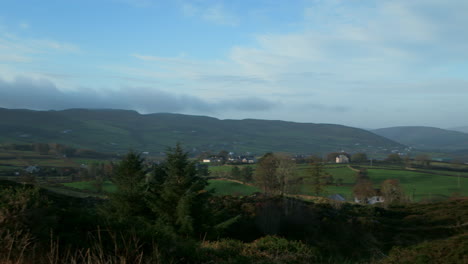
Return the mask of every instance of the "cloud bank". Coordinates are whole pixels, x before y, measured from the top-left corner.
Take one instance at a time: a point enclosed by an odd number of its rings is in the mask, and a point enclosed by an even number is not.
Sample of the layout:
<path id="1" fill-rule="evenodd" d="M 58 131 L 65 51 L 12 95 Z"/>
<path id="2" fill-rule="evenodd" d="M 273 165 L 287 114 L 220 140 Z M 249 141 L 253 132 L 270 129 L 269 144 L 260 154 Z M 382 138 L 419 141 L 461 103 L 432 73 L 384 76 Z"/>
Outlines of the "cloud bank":
<path id="1" fill-rule="evenodd" d="M 230 99 L 221 99 L 217 101 L 208 101 L 192 95 L 182 95 L 145 87 L 130 87 L 114 91 L 107 91 L 84 88 L 73 91 L 62 91 L 51 81 L 44 79 L 35 79 L 20 77 L 10 82 L 0 79 L 0 107 L 9 108 L 28 108 L 38 110 L 58 110 L 72 108 L 100 108 L 129 109 L 136 110 L 142 113 L 171 112 L 183 112 L 214 113 L 226 111 L 264 111 L 278 106 L 278 102 L 273 102 L 259 98 L 249 97 Z"/>

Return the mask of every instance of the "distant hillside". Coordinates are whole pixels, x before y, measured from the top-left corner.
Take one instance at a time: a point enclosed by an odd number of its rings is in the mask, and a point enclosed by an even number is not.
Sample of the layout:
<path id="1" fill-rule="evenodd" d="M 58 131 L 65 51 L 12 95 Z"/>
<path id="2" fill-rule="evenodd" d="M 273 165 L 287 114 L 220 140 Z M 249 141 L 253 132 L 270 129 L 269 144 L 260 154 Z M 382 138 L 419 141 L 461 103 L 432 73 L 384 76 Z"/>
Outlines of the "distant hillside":
<path id="1" fill-rule="evenodd" d="M 461 126 L 463 127 L 458 127 L 447 129 L 449 130 L 456 131 L 464 133 L 468 133 L 468 126 Z"/>
<path id="2" fill-rule="evenodd" d="M 392 127 L 373 130 L 374 133 L 403 144 L 423 150 L 454 151 L 459 150 L 468 149 L 468 134 L 454 131 L 431 127 L 411 126 L 406 127 Z"/>
<path id="3" fill-rule="evenodd" d="M 340 125 L 301 123 L 247 119 L 243 120 L 221 120 L 209 117 L 162 113 L 142 115 L 134 111 L 122 110 L 98 110 L 76 109 L 56 111 L 8 110 L 0 108 L 0 143 L 15 142 L 28 142 L 61 143 L 78 147 L 110 152 L 125 152 L 131 148 L 140 151 L 147 151 L 153 154 L 164 151 L 169 146 L 174 146 L 176 142 L 181 142 L 187 150 L 197 152 L 209 150 L 214 151 L 225 150 L 239 152 L 251 152 L 260 154 L 269 151 L 280 151 L 296 153 L 322 153 L 341 150 L 350 151 L 365 151 L 403 148 L 402 145 L 364 130 Z"/>

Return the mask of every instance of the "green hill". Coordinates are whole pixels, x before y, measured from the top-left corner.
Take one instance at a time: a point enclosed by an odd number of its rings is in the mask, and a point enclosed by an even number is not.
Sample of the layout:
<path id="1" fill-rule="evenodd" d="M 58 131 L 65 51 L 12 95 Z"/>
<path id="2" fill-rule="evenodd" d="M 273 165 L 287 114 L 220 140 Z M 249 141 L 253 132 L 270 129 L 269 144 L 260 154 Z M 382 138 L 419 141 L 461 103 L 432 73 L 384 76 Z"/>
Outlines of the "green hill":
<path id="1" fill-rule="evenodd" d="M 460 127 L 450 128 L 447 130 L 451 130 L 464 133 L 468 133 L 468 126 L 462 126 Z"/>
<path id="2" fill-rule="evenodd" d="M 365 130 L 340 125 L 324 124 L 300 123 L 291 122 L 247 119 L 243 120 L 221 120 L 210 117 L 163 113 L 142 115 L 135 111 L 123 110 L 106 110 L 74 109 L 59 111 L 41 111 L 0 109 L 0 143 L 29 143 L 34 142 L 61 143 L 78 147 L 108 152 L 127 152 L 130 148 L 140 151 L 146 151 L 156 154 L 163 151 L 169 146 L 174 146 L 176 142 L 181 142 L 186 149 L 193 152 L 225 150 L 239 152 L 251 152 L 261 154 L 268 151 L 281 151 L 295 153 L 313 153 L 322 154 L 333 151 L 345 150 L 350 152 L 357 151 L 375 152 L 376 150 L 405 148 L 402 145 Z"/>
<path id="3" fill-rule="evenodd" d="M 376 134 L 406 145 L 422 150 L 447 151 L 454 151 L 468 149 L 468 134 L 460 132 L 431 127 L 413 126 L 408 126 L 404 127 L 394 127 L 378 129 L 372 131 Z"/>

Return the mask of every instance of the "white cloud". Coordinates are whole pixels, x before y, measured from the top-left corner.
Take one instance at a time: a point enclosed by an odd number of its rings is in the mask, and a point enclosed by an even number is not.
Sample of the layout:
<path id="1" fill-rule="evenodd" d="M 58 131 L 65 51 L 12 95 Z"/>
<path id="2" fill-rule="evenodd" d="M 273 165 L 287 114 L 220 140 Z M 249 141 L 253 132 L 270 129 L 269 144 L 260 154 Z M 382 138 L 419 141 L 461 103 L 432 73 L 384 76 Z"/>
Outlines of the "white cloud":
<path id="1" fill-rule="evenodd" d="M 240 21 L 239 17 L 233 13 L 227 10 L 224 5 L 218 2 L 217 3 L 193 2 L 182 2 L 180 5 L 182 12 L 185 16 L 192 17 L 197 17 L 209 22 L 220 25 L 233 26 L 239 25 Z"/>
<path id="2" fill-rule="evenodd" d="M 114 0 L 114 1 L 122 3 L 133 6 L 139 8 L 144 8 L 152 6 L 155 3 L 151 0 Z"/>
<path id="3" fill-rule="evenodd" d="M 234 15 L 227 12 L 222 5 L 218 5 L 207 8 L 202 15 L 202 16 L 205 20 L 213 22 L 217 24 L 224 25 L 235 26 L 239 24 L 239 19 L 235 16 Z"/>
<path id="4" fill-rule="evenodd" d="M 466 73 L 468 62 L 468 18 L 465 14 L 468 9 L 468 1 L 403 0 L 385 1 L 375 0 L 371 4 L 356 0 L 331 0 L 327 1 L 315 1 L 303 11 L 303 22 L 297 24 L 296 31 L 287 33 L 262 33 L 255 36 L 251 45 L 233 44 L 225 58 L 216 60 L 193 59 L 190 55 L 167 57 L 145 52 L 134 52 L 131 63 L 123 65 L 103 65 L 101 69 L 105 72 L 126 80 L 120 83 L 121 87 L 133 87 L 135 83 L 153 84 L 152 89 L 201 98 L 210 102 L 223 102 L 232 106 L 238 105 L 239 101 L 231 102 L 227 99 L 240 100 L 246 97 L 261 98 L 269 102 L 281 103 L 283 109 L 263 108 L 264 112 L 256 112 L 255 117 L 293 119 L 297 121 L 328 122 L 351 124 L 361 126 L 381 126 L 375 118 L 393 113 L 405 113 L 401 120 L 408 123 L 423 120 L 436 123 L 443 119 L 431 121 L 424 111 L 433 105 L 440 105 L 439 110 L 455 109 L 452 105 L 458 104 L 455 116 L 468 111 L 462 101 L 468 90 Z M 36 59 L 39 53 L 78 52 L 78 46 L 48 40 L 24 39 L 0 33 L 0 60 L 6 59 L 20 63 Z M 241 26 L 240 19 L 220 2 L 208 1 L 184 1 L 179 5 L 184 15 L 222 25 Z M 52 80 L 58 89 L 65 85 L 57 78 Z M 252 106 L 260 101 L 243 100 L 245 104 Z M 237 107 L 231 107 L 231 117 L 235 117 Z M 388 120 L 397 120 L 401 117 L 393 114 Z"/>
<path id="5" fill-rule="evenodd" d="M 20 28 L 23 29 L 29 29 L 30 27 L 29 23 L 25 22 L 21 22 L 19 25 Z"/>
<path id="6" fill-rule="evenodd" d="M 290 108 L 274 115 L 287 116 L 293 112 L 296 120 L 311 121 L 318 117 L 325 122 L 350 123 L 350 116 L 356 120 L 353 125 L 366 126 L 380 126 L 386 121 L 376 121 L 373 117 L 403 111 L 407 114 L 403 118 L 395 116 L 388 118 L 406 124 L 419 121 L 434 125 L 445 121 L 424 116 L 432 105 L 439 105 L 448 112 L 451 104 L 462 103 L 459 96 L 468 92 L 467 75 L 454 74 L 449 78 L 443 78 L 443 74 L 437 74 L 440 69 L 452 69 L 454 62 L 466 62 L 468 58 L 468 46 L 462 44 L 468 42 L 468 17 L 460 14 L 468 10 L 468 5 L 459 1 L 375 1 L 373 7 L 342 1 L 318 1 L 304 12 L 304 20 L 299 31 L 288 33 L 273 33 L 257 34 L 254 45 L 237 45 L 232 47 L 225 61 L 197 61 L 184 58 L 163 58 L 155 56 L 138 56 L 142 60 L 152 63 L 154 67 L 163 67 L 172 74 L 170 78 L 185 80 L 182 89 L 189 93 L 203 87 L 203 96 L 222 98 L 240 93 L 245 93 L 272 100 L 280 100 Z M 198 16 L 202 13 L 195 5 L 186 6 L 187 15 Z M 459 113 L 468 111 L 463 105 L 454 112 Z M 321 112 L 311 119 L 310 112 Z"/>

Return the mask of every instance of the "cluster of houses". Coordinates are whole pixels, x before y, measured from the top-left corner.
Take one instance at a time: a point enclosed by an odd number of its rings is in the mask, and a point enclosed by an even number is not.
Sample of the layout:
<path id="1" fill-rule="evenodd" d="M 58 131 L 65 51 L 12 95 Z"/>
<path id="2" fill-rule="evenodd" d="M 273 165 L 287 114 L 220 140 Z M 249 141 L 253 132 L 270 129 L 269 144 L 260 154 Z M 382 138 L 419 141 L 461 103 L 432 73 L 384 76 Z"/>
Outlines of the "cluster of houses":
<path id="1" fill-rule="evenodd" d="M 370 204 L 370 205 L 378 203 L 383 203 L 385 200 L 379 189 L 375 189 L 375 195 L 370 197 L 364 198 L 362 198 L 354 197 L 354 201 L 355 203 L 364 204 Z M 340 202 L 344 202 L 347 200 L 342 195 L 338 194 L 335 194 L 328 196 L 329 199 Z"/>
<path id="2" fill-rule="evenodd" d="M 256 158 L 253 156 L 247 156 L 241 155 L 237 156 L 233 155 L 228 155 L 228 157 L 226 158 L 221 156 L 217 156 L 215 155 L 210 157 L 202 159 L 202 163 L 221 163 L 240 164 L 253 164 L 257 162 Z"/>

